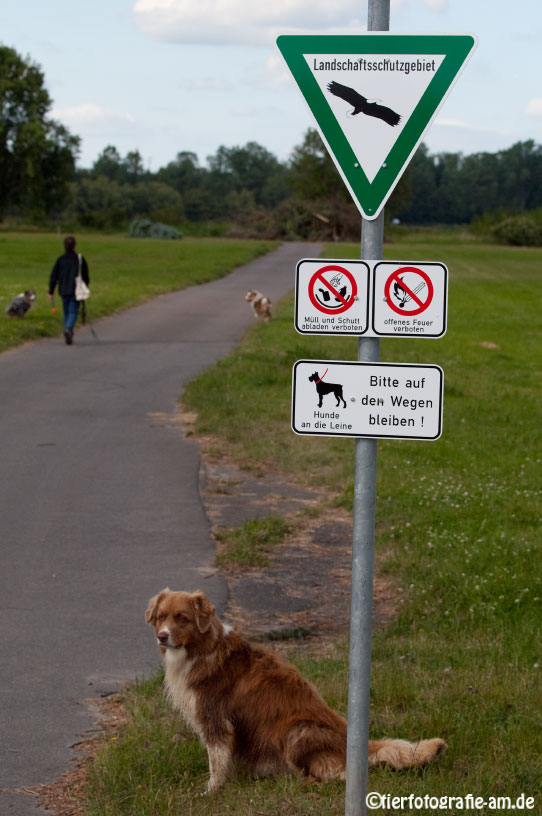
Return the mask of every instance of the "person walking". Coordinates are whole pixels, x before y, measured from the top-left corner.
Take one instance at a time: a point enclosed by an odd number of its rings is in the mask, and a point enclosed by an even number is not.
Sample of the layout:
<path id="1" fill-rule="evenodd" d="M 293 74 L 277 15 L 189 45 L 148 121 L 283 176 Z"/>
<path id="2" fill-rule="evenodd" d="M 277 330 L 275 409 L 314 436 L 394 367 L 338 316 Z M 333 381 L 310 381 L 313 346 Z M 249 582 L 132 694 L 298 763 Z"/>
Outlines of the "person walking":
<path id="1" fill-rule="evenodd" d="M 64 324 L 64 335 L 66 344 L 71 345 L 73 341 L 74 328 L 79 312 L 79 301 L 75 298 L 76 280 L 81 260 L 81 273 L 83 281 L 88 285 L 90 281 L 87 262 L 84 257 L 78 255 L 75 250 L 76 244 L 76 237 L 69 235 L 64 240 L 65 253 L 57 259 L 51 273 L 49 285 L 49 299 L 53 299 L 55 288 L 58 284 L 58 290 L 63 302 Z"/>

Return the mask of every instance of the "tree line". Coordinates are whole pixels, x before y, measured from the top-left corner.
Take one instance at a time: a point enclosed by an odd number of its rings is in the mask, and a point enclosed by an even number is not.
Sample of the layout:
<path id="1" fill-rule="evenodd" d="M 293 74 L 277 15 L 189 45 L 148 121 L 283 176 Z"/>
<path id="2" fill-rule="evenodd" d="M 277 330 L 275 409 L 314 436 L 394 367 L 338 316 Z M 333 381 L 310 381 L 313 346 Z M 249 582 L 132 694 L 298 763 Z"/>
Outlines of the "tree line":
<path id="1" fill-rule="evenodd" d="M 194 152 L 184 150 L 155 172 L 146 169 L 137 149 L 122 157 L 114 145 L 106 146 L 89 169 L 77 167 L 81 139 L 48 115 L 53 104 L 44 85 L 43 71 L 28 58 L 24 59 L 12 48 L 0 46 L 0 221 L 8 216 L 102 229 L 122 229 L 135 217 L 145 216 L 172 224 L 227 224 L 231 234 L 292 238 L 358 239 L 360 217 L 316 130 L 310 129 L 285 163 L 254 141 L 238 147 L 221 147 L 202 165 Z M 425 144 L 418 149 L 386 207 L 387 218 L 411 224 L 465 224 L 477 219 L 482 222 L 487 213 L 503 211 L 509 219 L 542 208 L 542 147 L 530 139 L 494 153 L 481 152 L 465 156 L 460 153 L 430 154 Z"/>

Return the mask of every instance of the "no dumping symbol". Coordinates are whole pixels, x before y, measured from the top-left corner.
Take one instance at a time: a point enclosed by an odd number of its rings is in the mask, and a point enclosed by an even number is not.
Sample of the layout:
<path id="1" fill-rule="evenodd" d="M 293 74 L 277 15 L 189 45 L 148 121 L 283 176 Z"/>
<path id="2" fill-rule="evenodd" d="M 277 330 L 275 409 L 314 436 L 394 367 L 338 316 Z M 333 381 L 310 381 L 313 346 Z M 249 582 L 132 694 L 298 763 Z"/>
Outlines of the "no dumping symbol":
<path id="1" fill-rule="evenodd" d="M 384 289 L 384 298 L 390 308 L 397 313 L 405 316 L 415 316 L 426 310 L 432 302 L 434 289 L 430 276 L 421 269 L 411 266 L 406 266 L 396 270 L 388 277 Z"/>
<path id="2" fill-rule="evenodd" d="M 314 273 L 309 282 L 308 293 L 310 300 L 314 307 L 325 314 L 340 314 L 351 308 L 357 300 L 357 283 L 351 272 L 339 265 L 328 265 L 321 268 Z"/>

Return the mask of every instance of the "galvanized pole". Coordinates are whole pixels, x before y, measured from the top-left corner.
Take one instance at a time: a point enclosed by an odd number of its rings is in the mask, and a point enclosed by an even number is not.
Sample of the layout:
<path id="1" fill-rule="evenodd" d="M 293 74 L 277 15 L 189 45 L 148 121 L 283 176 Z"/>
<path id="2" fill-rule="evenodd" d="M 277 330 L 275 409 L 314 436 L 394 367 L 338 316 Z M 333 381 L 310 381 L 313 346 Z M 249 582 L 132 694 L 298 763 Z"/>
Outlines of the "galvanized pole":
<path id="1" fill-rule="evenodd" d="M 348 714 L 347 760 L 345 816 L 367 816 L 366 798 L 368 789 L 368 745 L 369 735 L 373 584 L 377 459 L 377 439 L 357 439 L 355 453 L 352 571 Z M 380 260 L 383 255 L 384 212 L 377 219 L 370 221 L 362 219 L 361 258 L 368 260 Z M 368 0 L 368 31 L 389 31 L 390 0 Z M 361 338 L 358 342 L 358 361 L 378 362 L 380 353 L 379 338 Z"/>

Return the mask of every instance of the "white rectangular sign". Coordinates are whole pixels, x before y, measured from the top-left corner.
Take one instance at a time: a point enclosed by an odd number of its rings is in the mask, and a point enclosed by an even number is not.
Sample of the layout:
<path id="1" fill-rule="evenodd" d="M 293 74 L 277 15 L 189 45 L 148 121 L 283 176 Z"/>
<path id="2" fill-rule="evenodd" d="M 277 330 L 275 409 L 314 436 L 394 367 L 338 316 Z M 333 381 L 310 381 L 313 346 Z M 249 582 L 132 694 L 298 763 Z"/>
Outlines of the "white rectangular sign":
<path id="1" fill-rule="evenodd" d="M 370 267 L 365 261 L 311 259 L 303 259 L 296 266 L 296 292 L 295 327 L 299 333 L 365 335 L 369 327 L 369 285 Z"/>
<path id="2" fill-rule="evenodd" d="M 448 273 L 445 264 L 434 262 L 416 263 L 392 261 L 379 261 L 374 264 L 372 270 L 372 330 L 376 336 L 440 337 L 446 332 L 447 303 L 447 287 Z"/>
<path id="3" fill-rule="evenodd" d="M 442 432 L 443 370 L 438 365 L 425 365 L 301 360 L 294 364 L 293 373 L 292 427 L 297 434 L 313 435 L 437 440 Z"/>
<path id="4" fill-rule="evenodd" d="M 330 334 L 375 337 L 440 337 L 446 332 L 448 271 L 444 264 L 437 262 L 364 261 L 319 259 L 303 259 L 296 266 L 295 329 L 302 334 Z"/>

